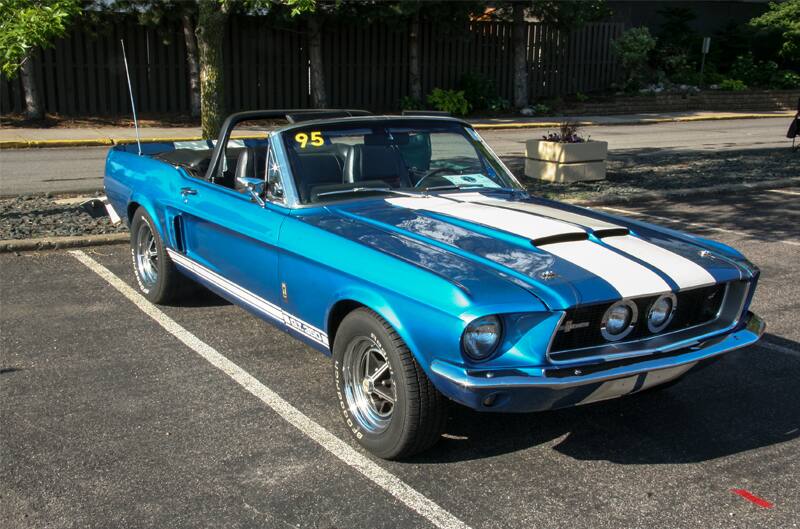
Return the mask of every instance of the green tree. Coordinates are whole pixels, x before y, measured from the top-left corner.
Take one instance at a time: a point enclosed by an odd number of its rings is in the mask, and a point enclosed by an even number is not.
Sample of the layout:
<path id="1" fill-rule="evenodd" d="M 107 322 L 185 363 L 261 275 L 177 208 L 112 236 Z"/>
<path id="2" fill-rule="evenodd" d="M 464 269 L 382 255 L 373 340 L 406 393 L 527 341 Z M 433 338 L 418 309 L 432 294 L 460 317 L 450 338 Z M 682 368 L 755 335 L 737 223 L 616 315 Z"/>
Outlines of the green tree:
<path id="1" fill-rule="evenodd" d="M 629 89 L 635 89 L 639 87 L 644 77 L 648 65 L 649 55 L 656 46 L 656 39 L 652 37 L 647 27 L 642 26 L 628 29 L 618 38 L 611 43 L 613 52 L 618 56 L 626 76 L 625 86 Z"/>
<path id="2" fill-rule="evenodd" d="M 201 125 L 203 139 L 213 139 L 218 136 L 225 117 L 224 90 L 223 46 L 224 36 L 230 9 L 230 4 L 228 0 L 199 0 L 198 21 L 196 32 L 197 37 L 200 65 Z"/>
<path id="3" fill-rule="evenodd" d="M 44 115 L 43 105 L 35 75 L 39 49 L 43 47 L 50 47 L 55 39 L 64 35 L 73 19 L 80 14 L 79 0 L 1 0 L 0 5 L 0 70 L 9 78 L 13 78 L 21 71 L 22 82 L 26 105 L 26 116 L 31 119 L 41 119 Z"/>
<path id="4" fill-rule="evenodd" d="M 782 40 L 782 44 L 778 54 L 785 60 L 794 63 L 800 62 L 800 0 L 787 0 L 782 2 L 770 2 L 768 11 L 762 15 L 751 20 L 750 26 L 764 31 L 780 33 Z"/>

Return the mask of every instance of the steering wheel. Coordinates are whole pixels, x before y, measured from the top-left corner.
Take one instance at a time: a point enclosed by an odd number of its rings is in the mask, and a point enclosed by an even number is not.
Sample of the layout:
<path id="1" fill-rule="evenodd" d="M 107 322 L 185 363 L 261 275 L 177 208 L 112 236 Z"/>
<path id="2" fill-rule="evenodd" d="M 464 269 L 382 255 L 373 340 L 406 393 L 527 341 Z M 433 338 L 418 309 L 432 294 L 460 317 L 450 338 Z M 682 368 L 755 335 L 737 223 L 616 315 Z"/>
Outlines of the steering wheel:
<path id="1" fill-rule="evenodd" d="M 447 167 L 443 167 L 441 168 L 433 169 L 425 173 L 417 182 L 414 186 L 415 189 L 421 187 L 421 184 L 427 179 L 443 172 L 450 171 L 451 169 Z"/>

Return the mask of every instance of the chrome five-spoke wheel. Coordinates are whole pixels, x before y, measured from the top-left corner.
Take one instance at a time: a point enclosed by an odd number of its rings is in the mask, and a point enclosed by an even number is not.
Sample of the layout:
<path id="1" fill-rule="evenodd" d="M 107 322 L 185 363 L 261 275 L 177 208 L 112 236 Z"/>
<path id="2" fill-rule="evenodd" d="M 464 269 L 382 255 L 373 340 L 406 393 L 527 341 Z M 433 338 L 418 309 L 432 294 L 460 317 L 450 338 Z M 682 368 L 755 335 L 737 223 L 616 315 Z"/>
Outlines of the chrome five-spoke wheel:
<path id="1" fill-rule="evenodd" d="M 377 434 L 383 432 L 389 425 L 397 399 L 397 393 L 393 375 L 393 371 L 386 354 L 373 339 L 363 336 L 358 336 L 349 343 L 345 352 L 343 362 L 343 378 L 345 394 L 348 406 L 359 426 L 368 432 Z"/>
<path id="2" fill-rule="evenodd" d="M 156 240 L 149 223 L 145 222 L 141 222 L 138 227 L 134 244 L 136 266 L 139 277 L 143 285 L 148 288 L 152 287 L 158 282 L 158 246 Z"/>
<path id="3" fill-rule="evenodd" d="M 347 314 L 336 329 L 332 352 L 334 381 L 341 415 L 349 431 L 360 444 L 377 456 L 389 459 L 408 457 L 433 445 L 439 438 L 444 428 L 447 405 L 446 399 L 432 384 L 405 343 L 389 323 L 375 312 L 365 307 L 359 307 Z"/>

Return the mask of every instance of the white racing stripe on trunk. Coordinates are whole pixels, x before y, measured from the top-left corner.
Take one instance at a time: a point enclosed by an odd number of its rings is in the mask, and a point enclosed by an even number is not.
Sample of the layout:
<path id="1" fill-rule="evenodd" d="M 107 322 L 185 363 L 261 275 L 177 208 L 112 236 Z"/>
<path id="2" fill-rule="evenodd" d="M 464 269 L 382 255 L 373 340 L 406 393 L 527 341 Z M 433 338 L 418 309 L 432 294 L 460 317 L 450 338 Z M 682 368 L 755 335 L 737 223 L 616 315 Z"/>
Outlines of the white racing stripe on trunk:
<path id="1" fill-rule="evenodd" d="M 586 232 L 582 228 L 556 220 L 527 213 L 467 202 L 457 202 L 436 197 L 421 197 L 419 198 L 395 198 L 386 200 L 389 204 L 416 210 L 423 210 L 450 216 L 461 220 L 475 223 L 514 234 L 532 240 L 558 235 L 575 233 L 580 234 Z"/>
<path id="2" fill-rule="evenodd" d="M 633 236 L 618 236 L 606 237 L 602 239 L 604 243 L 652 265 L 666 274 L 678 285 L 679 289 L 684 289 L 715 284 L 716 280 L 709 272 L 699 265 L 682 256 L 644 240 Z"/>
<path id="3" fill-rule="evenodd" d="M 467 524 L 342 440 L 311 419 L 239 366 L 181 326 L 106 268 L 80 250 L 74 250 L 69 253 L 103 279 L 174 337 L 233 380 L 275 412 L 283 419 L 334 456 L 427 520 L 434 526 L 441 529 L 468 528 Z"/>
<path id="4" fill-rule="evenodd" d="M 575 213 L 537 204 L 507 200 L 485 196 L 479 193 L 465 193 L 463 194 L 454 194 L 442 195 L 453 199 L 473 203 L 479 203 L 513 209 L 530 213 L 536 215 L 541 215 L 562 221 L 580 225 L 593 230 L 623 228 L 625 227 Z"/>
<path id="5" fill-rule="evenodd" d="M 669 285 L 657 274 L 632 260 L 594 242 L 587 240 L 556 243 L 546 245 L 542 249 L 588 271 L 606 281 L 625 298 L 667 292 L 671 290 Z"/>

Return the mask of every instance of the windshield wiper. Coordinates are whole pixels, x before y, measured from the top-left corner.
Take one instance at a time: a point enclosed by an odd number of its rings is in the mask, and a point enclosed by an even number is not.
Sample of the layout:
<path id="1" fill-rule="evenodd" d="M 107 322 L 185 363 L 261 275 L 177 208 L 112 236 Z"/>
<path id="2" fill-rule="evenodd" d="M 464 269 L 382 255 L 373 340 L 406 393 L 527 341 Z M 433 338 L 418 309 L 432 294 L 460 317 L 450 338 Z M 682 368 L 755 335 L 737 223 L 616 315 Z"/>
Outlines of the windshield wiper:
<path id="1" fill-rule="evenodd" d="M 391 188 L 385 187 L 354 187 L 354 188 L 335 190 L 315 194 L 317 198 L 325 196 L 354 193 L 358 193 L 379 192 L 395 194 L 406 196 L 419 196 L 419 193 L 406 192 Z"/>

